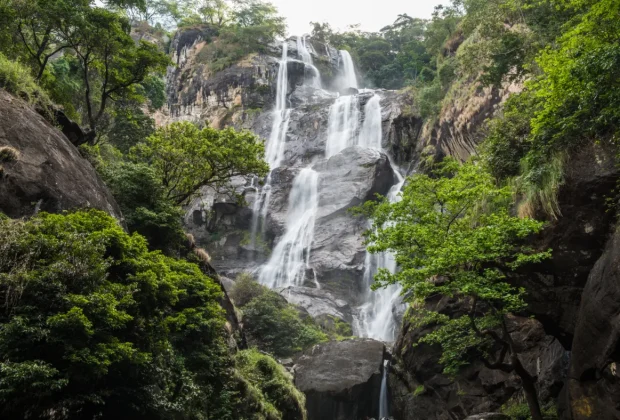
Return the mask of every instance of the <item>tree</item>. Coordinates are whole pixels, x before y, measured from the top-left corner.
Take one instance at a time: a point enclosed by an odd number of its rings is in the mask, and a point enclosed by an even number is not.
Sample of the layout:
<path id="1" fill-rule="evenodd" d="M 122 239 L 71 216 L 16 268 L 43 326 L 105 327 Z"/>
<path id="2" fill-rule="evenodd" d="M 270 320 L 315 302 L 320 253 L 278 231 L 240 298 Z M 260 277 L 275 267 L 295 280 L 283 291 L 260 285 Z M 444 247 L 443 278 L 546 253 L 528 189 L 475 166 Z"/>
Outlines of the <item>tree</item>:
<path id="1" fill-rule="evenodd" d="M 128 21 L 108 10 L 99 8 L 91 8 L 76 26 L 66 24 L 61 26 L 61 32 L 80 61 L 84 90 L 84 100 L 86 111 L 86 119 L 92 132 L 96 132 L 98 126 L 105 114 L 109 101 L 116 100 L 125 95 L 135 94 L 135 87 L 146 79 L 152 72 L 164 72 L 170 59 L 153 44 L 141 40 L 137 46 L 129 34 L 131 29 Z"/>
<path id="2" fill-rule="evenodd" d="M 525 291 L 508 284 L 505 276 L 522 264 L 538 262 L 550 255 L 550 251 L 538 252 L 525 246 L 523 239 L 541 230 L 544 224 L 527 218 L 521 219 L 511 215 L 512 198 L 510 188 L 498 188 L 489 174 L 477 163 L 468 163 L 460 166 L 455 161 L 447 160 L 438 166 L 431 175 L 418 174 L 410 177 L 402 193 L 402 201 L 395 203 L 385 201 L 368 203 L 366 208 L 373 217 L 372 229 L 367 233 L 370 252 L 393 252 L 400 269 L 394 274 L 382 268 L 375 278 L 375 288 L 399 282 L 403 287 L 403 293 L 413 305 L 411 309 L 418 325 L 434 325 L 435 329 L 419 341 L 442 346 L 441 361 L 447 374 L 454 374 L 466 363 L 473 351 L 488 368 L 516 373 L 521 379 L 533 419 L 542 420 L 535 387 L 536 378 L 524 368 L 512 337 L 508 331 L 507 320 L 511 313 L 522 311 L 526 306 L 523 298 Z M 462 312 L 449 315 L 437 312 L 436 306 L 423 304 L 429 299 L 439 297 L 457 298 L 463 306 Z"/>
<path id="3" fill-rule="evenodd" d="M 236 176 L 265 176 L 269 169 L 264 159 L 264 145 L 256 136 L 247 131 L 238 132 L 231 128 L 218 130 L 208 127 L 201 130 L 190 122 L 178 122 L 159 129 L 144 142 L 131 149 L 130 155 L 134 161 L 152 165 L 164 188 L 164 197 L 176 204 L 187 203 L 202 186 L 210 186 L 218 189 L 226 187 L 229 180 Z"/>
<path id="4" fill-rule="evenodd" d="M 234 365 L 226 343 L 223 311 L 218 303 L 222 293 L 219 285 L 202 273 L 197 265 L 148 251 L 146 241 L 139 235 L 128 235 L 113 218 L 100 211 L 93 210 L 60 215 L 40 214 L 28 221 L 0 219 L 0 297 L 3 303 L 0 313 L 0 417 L 7 419 L 30 418 L 49 418 L 49 412 L 61 413 L 64 419 L 103 418 L 167 419 L 174 418 L 216 418 L 235 401 L 224 401 Z"/>

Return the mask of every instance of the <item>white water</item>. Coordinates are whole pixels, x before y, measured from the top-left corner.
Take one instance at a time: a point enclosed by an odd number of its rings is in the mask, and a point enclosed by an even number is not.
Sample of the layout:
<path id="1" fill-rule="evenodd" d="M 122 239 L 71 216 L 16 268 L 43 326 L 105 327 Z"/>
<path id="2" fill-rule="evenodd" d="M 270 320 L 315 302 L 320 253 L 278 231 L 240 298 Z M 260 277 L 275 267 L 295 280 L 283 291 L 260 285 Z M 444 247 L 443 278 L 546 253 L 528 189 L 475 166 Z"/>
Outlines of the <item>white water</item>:
<path id="1" fill-rule="evenodd" d="M 307 38 L 304 34 L 303 36 L 297 36 L 297 47 L 298 53 L 307 70 L 311 73 L 311 80 L 310 85 L 316 88 L 321 88 L 321 84 L 320 73 L 318 69 L 313 65 L 313 60 L 310 52 L 308 48 Z"/>
<path id="2" fill-rule="evenodd" d="M 357 78 L 353 61 L 351 56 L 349 52 L 345 50 L 341 50 L 340 53 L 341 58 L 343 67 L 342 88 L 344 89 L 348 88 L 352 88 L 359 89 Z"/>
<path id="3" fill-rule="evenodd" d="M 286 287 L 296 285 L 302 285 L 305 279 L 306 271 L 309 267 L 310 250 L 314 237 L 314 228 L 318 207 L 318 173 L 310 168 L 304 168 L 294 180 L 290 195 L 285 234 L 280 240 L 273 251 L 269 261 L 260 269 L 259 282 L 271 288 Z"/>
<path id="4" fill-rule="evenodd" d="M 353 95 L 339 97 L 330 108 L 326 149 L 326 157 L 329 158 L 339 153 L 346 148 L 357 144 L 357 138 L 360 122 L 359 100 L 357 96 Z"/>
<path id="5" fill-rule="evenodd" d="M 391 253 L 370 254 L 367 250 L 365 262 L 364 281 L 368 292 L 365 303 L 359 308 L 359 312 L 354 321 L 355 332 L 360 336 L 372 338 L 383 341 L 390 342 L 394 341 L 397 333 L 397 326 L 392 311 L 397 305 L 400 299 L 401 289 L 400 285 L 393 285 L 373 291 L 369 291 L 379 268 L 386 268 L 392 273 L 396 272 L 397 266 L 394 257 Z M 395 202 L 400 200 L 400 192 L 405 181 L 398 171 L 394 171 L 399 181 L 390 190 L 387 196 L 388 202 Z"/>
<path id="6" fill-rule="evenodd" d="M 379 414 L 379 419 L 383 419 L 389 417 L 388 401 L 387 378 L 389 365 L 389 361 L 385 359 L 382 378 L 380 391 Z"/>
<path id="7" fill-rule="evenodd" d="M 382 144 L 382 120 L 380 98 L 378 95 L 373 95 L 368 101 L 364 109 L 364 121 L 359 138 L 359 145 L 363 147 L 378 149 L 381 149 Z"/>
<path id="8" fill-rule="evenodd" d="M 257 232 L 259 223 L 259 216 L 264 217 L 267 213 L 269 206 L 271 194 L 271 189 L 272 173 L 274 169 L 279 167 L 283 158 L 287 131 L 289 126 L 290 116 L 290 109 L 287 109 L 287 104 L 286 97 L 288 89 L 288 71 L 287 67 L 288 59 L 288 45 L 285 41 L 282 46 L 282 56 L 279 65 L 277 80 L 276 103 L 273 113 L 273 117 L 272 128 L 265 152 L 265 157 L 270 167 L 270 172 L 267 177 L 265 184 L 256 198 L 253 207 L 253 213 L 251 227 L 251 244 L 255 245 Z"/>

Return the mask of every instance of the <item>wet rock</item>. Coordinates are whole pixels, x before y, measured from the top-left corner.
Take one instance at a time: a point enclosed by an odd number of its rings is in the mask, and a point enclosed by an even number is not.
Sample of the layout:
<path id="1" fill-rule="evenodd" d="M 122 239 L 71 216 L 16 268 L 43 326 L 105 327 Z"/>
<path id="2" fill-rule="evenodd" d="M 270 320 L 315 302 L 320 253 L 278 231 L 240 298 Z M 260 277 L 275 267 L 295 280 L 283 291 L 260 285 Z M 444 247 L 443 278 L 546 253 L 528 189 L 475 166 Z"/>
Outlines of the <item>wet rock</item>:
<path id="1" fill-rule="evenodd" d="M 365 253 L 362 234 L 367 228 L 367 222 L 349 213 L 349 209 L 375 197 L 376 194 L 386 195 L 394 182 L 394 173 L 386 155 L 378 151 L 355 146 L 347 149 L 327 160 L 315 164 L 314 169 L 320 173 L 319 192 L 319 211 L 316 222 L 314 244 L 311 252 L 310 263 L 316 272 L 318 280 L 322 287 L 341 299 L 347 300 L 352 305 L 357 304 L 363 292 L 362 276 Z"/>
<path id="2" fill-rule="evenodd" d="M 296 387 L 305 393 L 309 420 L 323 420 L 327 419 L 340 420 L 362 419 L 377 416 L 381 379 L 385 349 L 383 343 L 368 339 L 356 339 L 354 340 L 336 341 L 315 346 L 299 358 L 294 369 Z"/>
<path id="3" fill-rule="evenodd" d="M 0 146 L 10 146 L 19 151 L 19 158 L 12 162 L 0 162 L 3 169 L 0 173 L 0 211 L 13 218 L 33 216 L 38 210 L 55 213 L 65 210 L 84 208 L 96 208 L 107 212 L 120 220 L 121 212 L 111 194 L 90 163 L 80 155 L 77 149 L 60 131 L 38 114 L 25 102 L 10 95 L 0 88 Z"/>
<path id="4" fill-rule="evenodd" d="M 617 231 L 609 243 L 603 255 L 598 261 L 590 274 L 588 281 L 584 289 L 574 336 L 568 385 L 562 406 L 563 418 L 574 420 L 596 419 L 609 420 L 620 418 L 620 231 Z"/>
<path id="5" fill-rule="evenodd" d="M 430 328 L 419 329 L 413 326 L 410 321 L 405 320 L 401 334 L 394 346 L 392 362 L 389 374 L 389 382 L 392 398 L 392 408 L 394 416 L 401 420 L 446 420 L 454 418 L 463 418 L 473 413 L 483 413 L 496 411 L 520 390 L 520 380 L 517 375 L 488 369 L 480 361 L 472 360 L 470 364 L 464 367 L 454 379 L 444 375 L 439 360 L 441 348 L 424 344 L 414 345 Z M 566 367 L 567 355 L 555 338 L 547 335 L 539 322 L 531 318 L 513 317 L 509 319 L 508 327 L 520 353 L 520 358 L 526 369 L 534 376 L 538 376 L 540 393 L 548 395 L 557 394 L 558 382 L 560 389 L 567 371 L 560 368 Z M 453 314 L 462 311 L 461 302 L 445 298 L 433 303 L 442 313 Z"/>
<path id="6" fill-rule="evenodd" d="M 464 420 L 511 420 L 509 416 L 499 413 L 481 413 L 483 414 L 471 415 L 473 416 L 469 416 Z"/>
<path id="7" fill-rule="evenodd" d="M 327 291 L 315 288 L 291 286 L 277 290 L 288 302 L 303 308 L 314 318 L 318 318 L 322 316 L 331 316 L 347 322 L 352 322 L 351 309 L 348 303 L 343 300 L 335 298 L 332 294 Z"/>

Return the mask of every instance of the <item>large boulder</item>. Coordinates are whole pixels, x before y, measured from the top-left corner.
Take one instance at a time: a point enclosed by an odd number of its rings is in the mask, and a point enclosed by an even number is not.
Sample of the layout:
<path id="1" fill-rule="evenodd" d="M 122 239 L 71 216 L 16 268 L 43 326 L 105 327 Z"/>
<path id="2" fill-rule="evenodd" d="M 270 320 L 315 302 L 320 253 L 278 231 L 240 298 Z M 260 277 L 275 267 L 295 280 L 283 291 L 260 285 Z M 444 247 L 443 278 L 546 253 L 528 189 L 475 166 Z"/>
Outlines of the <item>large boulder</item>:
<path id="1" fill-rule="evenodd" d="M 347 301 L 335 298 L 332 294 L 327 291 L 318 288 L 314 288 L 293 286 L 278 289 L 278 291 L 288 302 L 303 308 L 314 318 L 318 318 L 333 317 L 348 322 L 352 322 L 351 309 Z"/>
<path id="2" fill-rule="evenodd" d="M 10 162 L 0 162 L 0 211 L 13 218 L 30 216 L 39 211 L 54 212 L 82 208 L 96 208 L 107 212 L 121 220 L 121 212 L 113 197 L 92 166 L 60 131 L 32 109 L 28 104 L 0 89 L 0 146 L 10 146 L 18 151 L 20 157 Z"/>
<path id="3" fill-rule="evenodd" d="M 584 289 L 574 336 L 568 381 L 563 407 L 563 418 L 574 420 L 614 420 L 620 418 L 620 231 L 617 231 L 609 243 L 603 256 L 599 259 L 591 273 Z"/>
<path id="4" fill-rule="evenodd" d="M 315 226 L 315 235 L 309 263 L 314 269 L 322 287 L 331 292 L 337 297 L 346 300 L 351 304 L 357 304 L 365 291 L 362 279 L 365 251 L 363 233 L 368 226 L 365 220 L 349 213 L 350 209 L 374 198 L 376 194 L 386 195 L 395 181 L 394 172 L 386 155 L 376 150 L 355 146 L 346 149 L 329 159 L 318 162 L 313 168 L 320 174 L 319 189 L 319 210 Z"/>
<path id="5" fill-rule="evenodd" d="M 299 358 L 294 368 L 295 382 L 296 387 L 305 393 L 309 420 L 355 420 L 378 416 L 381 381 L 385 348 L 383 343 L 369 339 L 354 339 L 356 340 L 336 341 L 315 346 Z"/>

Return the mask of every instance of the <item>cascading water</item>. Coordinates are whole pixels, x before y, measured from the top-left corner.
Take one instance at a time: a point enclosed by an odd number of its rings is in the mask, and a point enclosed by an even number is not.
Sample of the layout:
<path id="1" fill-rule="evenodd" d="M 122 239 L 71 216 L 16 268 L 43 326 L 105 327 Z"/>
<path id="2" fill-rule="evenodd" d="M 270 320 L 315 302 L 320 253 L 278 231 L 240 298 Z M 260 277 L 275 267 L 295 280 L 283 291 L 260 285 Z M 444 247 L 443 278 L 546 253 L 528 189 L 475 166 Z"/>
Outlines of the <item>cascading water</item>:
<path id="1" fill-rule="evenodd" d="M 304 168 L 294 180 L 290 195 L 285 234 L 280 240 L 273 251 L 269 261 L 260 269 L 259 281 L 271 288 L 285 287 L 295 285 L 302 285 L 305 279 L 306 271 L 309 267 L 310 250 L 314 237 L 314 228 L 318 207 L 318 173 L 310 168 Z"/>
<path id="2" fill-rule="evenodd" d="M 390 253 L 373 254 L 366 252 L 364 279 L 367 291 L 366 302 L 360 307 L 357 315 L 354 320 L 355 331 L 359 336 L 372 338 L 388 342 L 395 341 L 397 326 L 391 310 L 397 306 L 402 288 L 396 284 L 371 292 L 370 288 L 379 269 L 384 268 L 394 273 L 397 268 L 394 256 Z M 387 196 L 388 202 L 397 202 L 400 198 L 400 192 L 405 181 L 398 171 L 394 171 L 399 181 L 391 189 Z"/>
<path id="3" fill-rule="evenodd" d="M 384 363 L 383 372 L 380 391 L 379 412 L 379 419 L 381 420 L 389 417 L 388 397 L 387 380 L 389 365 L 389 361 L 385 359 Z"/>
<path id="4" fill-rule="evenodd" d="M 347 147 L 357 144 L 357 138 L 360 121 L 359 101 L 357 96 L 353 95 L 339 97 L 330 108 L 326 149 L 326 157 L 329 158 L 339 153 Z"/>
<path id="5" fill-rule="evenodd" d="M 364 122 L 360 134 L 359 141 L 359 145 L 363 147 L 378 149 L 381 149 L 382 144 L 382 120 L 380 98 L 378 95 L 374 95 L 368 100 L 364 110 Z"/>
<path id="6" fill-rule="evenodd" d="M 273 113 L 273 120 L 271 132 L 265 152 L 265 156 L 271 170 L 267 177 L 265 184 L 255 200 L 253 207 L 253 213 L 251 227 L 251 244 L 255 246 L 259 222 L 259 216 L 264 218 L 268 211 L 271 194 L 271 190 L 272 174 L 274 169 L 280 166 L 284 153 L 285 141 L 290 119 L 290 109 L 287 109 L 287 104 L 286 97 L 288 89 L 288 43 L 284 42 L 282 46 L 282 56 L 279 66 L 277 79 L 276 100 L 276 104 Z"/>
<path id="7" fill-rule="evenodd" d="M 354 65 L 352 58 L 349 52 L 345 50 L 340 50 L 340 55 L 343 67 L 342 87 L 343 89 L 350 88 L 358 89 L 358 83 Z"/>
<path id="8" fill-rule="evenodd" d="M 307 44 L 307 38 L 304 34 L 304 36 L 297 36 L 297 47 L 298 53 L 307 70 L 311 73 L 311 80 L 310 85 L 316 88 L 321 88 L 321 82 L 320 73 L 318 69 L 314 66 L 312 57 Z"/>

